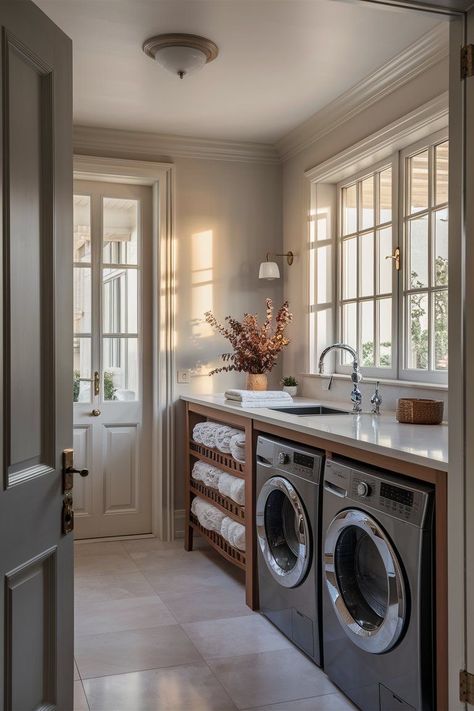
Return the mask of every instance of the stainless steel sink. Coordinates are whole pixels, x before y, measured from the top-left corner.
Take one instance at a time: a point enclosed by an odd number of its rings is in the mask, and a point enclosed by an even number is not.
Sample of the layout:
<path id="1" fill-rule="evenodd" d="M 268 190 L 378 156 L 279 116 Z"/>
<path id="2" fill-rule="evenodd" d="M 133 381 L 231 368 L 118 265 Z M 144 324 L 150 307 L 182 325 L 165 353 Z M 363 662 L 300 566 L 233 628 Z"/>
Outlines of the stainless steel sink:
<path id="1" fill-rule="evenodd" d="M 322 405 L 316 405 L 312 406 L 299 406 L 279 407 L 269 408 L 269 409 L 280 412 L 290 414 L 294 414 L 298 416 L 324 415 L 347 414 L 351 414 L 350 412 Z"/>

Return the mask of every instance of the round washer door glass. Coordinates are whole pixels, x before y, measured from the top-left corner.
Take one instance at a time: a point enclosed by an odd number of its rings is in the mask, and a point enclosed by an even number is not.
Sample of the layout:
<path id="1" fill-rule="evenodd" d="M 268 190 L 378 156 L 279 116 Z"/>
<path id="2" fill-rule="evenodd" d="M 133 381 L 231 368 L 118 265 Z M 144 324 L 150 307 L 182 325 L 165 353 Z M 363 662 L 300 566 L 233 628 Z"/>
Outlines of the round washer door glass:
<path id="1" fill-rule="evenodd" d="M 304 507 L 296 490 L 290 482 L 282 477 L 276 476 L 269 479 L 263 486 L 258 497 L 256 514 L 258 539 L 261 551 L 268 568 L 274 578 L 281 585 L 289 588 L 297 586 L 305 578 L 310 562 L 311 546 L 310 529 Z"/>
<path id="2" fill-rule="evenodd" d="M 407 610 L 406 595 L 403 573 L 397 556 L 388 538 L 376 521 L 366 513 L 358 510 L 347 510 L 339 513 L 332 521 L 327 531 L 324 547 L 324 569 L 327 588 L 336 614 L 342 627 L 350 639 L 359 647 L 370 653 L 381 653 L 387 651 L 397 643 L 405 627 Z"/>

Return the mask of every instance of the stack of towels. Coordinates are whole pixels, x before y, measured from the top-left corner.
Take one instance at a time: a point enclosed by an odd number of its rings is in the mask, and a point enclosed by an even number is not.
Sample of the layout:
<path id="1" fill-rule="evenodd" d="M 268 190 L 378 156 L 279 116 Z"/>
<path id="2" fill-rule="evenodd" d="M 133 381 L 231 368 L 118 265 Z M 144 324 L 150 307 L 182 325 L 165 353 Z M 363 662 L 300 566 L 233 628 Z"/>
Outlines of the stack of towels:
<path id="1" fill-rule="evenodd" d="M 224 514 L 215 507 L 198 497 L 195 497 L 192 502 L 191 509 L 201 525 L 208 530 L 214 531 L 220 534 L 232 546 L 242 551 L 245 551 L 245 527 Z"/>
<path id="2" fill-rule="evenodd" d="M 220 423 L 205 421 L 195 425 L 193 429 L 193 437 L 194 441 L 207 447 L 216 448 L 223 453 L 230 454 L 241 463 L 245 463 L 245 432 Z"/>
<path id="3" fill-rule="evenodd" d="M 263 408 L 283 406 L 290 404 L 294 401 L 286 391 L 255 391 L 234 389 L 230 389 L 225 392 L 226 399 L 245 408 Z"/>
<path id="4" fill-rule="evenodd" d="M 241 506 L 245 505 L 245 483 L 244 479 L 230 475 L 203 461 L 197 461 L 194 465 L 192 472 L 192 478 L 203 483 L 206 486 L 218 490 L 220 494 L 231 499 Z"/>

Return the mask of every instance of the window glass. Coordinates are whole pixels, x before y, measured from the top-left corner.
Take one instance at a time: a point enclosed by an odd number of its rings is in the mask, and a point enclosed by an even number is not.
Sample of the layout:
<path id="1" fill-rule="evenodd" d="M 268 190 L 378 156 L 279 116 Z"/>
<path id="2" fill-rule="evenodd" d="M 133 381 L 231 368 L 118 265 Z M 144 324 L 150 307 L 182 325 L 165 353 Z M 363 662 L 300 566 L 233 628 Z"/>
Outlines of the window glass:
<path id="1" fill-rule="evenodd" d="M 392 253 L 392 173 L 391 165 L 382 168 L 341 189 L 343 223 L 341 235 L 340 300 L 340 338 L 358 351 L 364 367 L 391 368 L 394 360 L 392 353 L 391 299 L 385 299 L 382 308 L 378 304 L 380 296 L 392 293 L 393 264 L 389 258 Z M 383 324 L 384 334 L 382 339 L 380 314 L 386 314 L 387 308 L 389 312 L 388 321 Z M 342 365 L 350 365 L 350 357 L 342 352 L 339 357 Z"/>
<path id="2" fill-rule="evenodd" d="M 111 198 L 106 197 L 103 201 L 103 258 L 104 264 L 121 264 L 138 265 L 138 200 Z"/>
<path id="3" fill-rule="evenodd" d="M 408 160 L 409 182 L 409 212 L 412 214 L 428 208 L 429 184 L 429 151 L 425 150 L 413 156 Z"/>

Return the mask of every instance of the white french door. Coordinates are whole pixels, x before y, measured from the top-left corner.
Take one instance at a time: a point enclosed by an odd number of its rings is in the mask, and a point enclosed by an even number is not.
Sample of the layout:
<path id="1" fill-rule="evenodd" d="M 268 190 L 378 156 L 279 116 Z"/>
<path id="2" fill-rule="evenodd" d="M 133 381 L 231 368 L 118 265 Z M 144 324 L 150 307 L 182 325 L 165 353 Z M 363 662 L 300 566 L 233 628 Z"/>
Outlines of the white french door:
<path id="1" fill-rule="evenodd" d="M 151 504 L 152 324 L 152 192 L 150 187 L 93 181 L 76 181 L 74 187 L 74 366 L 73 379 L 75 464 L 77 468 L 89 468 L 89 476 L 77 482 L 75 488 L 75 525 L 76 539 L 149 533 L 151 529 Z"/>

